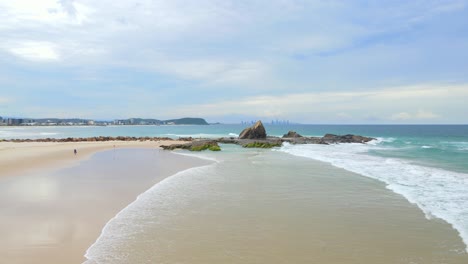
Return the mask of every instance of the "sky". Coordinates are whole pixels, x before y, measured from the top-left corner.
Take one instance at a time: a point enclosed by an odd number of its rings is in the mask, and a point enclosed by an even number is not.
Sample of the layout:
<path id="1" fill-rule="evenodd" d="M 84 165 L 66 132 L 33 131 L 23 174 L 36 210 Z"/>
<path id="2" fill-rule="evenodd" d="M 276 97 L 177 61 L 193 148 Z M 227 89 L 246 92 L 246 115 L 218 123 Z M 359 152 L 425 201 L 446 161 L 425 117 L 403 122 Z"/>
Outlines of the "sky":
<path id="1" fill-rule="evenodd" d="M 202 117 L 211 122 L 236 122 L 257 119 L 319 124 L 468 124 L 468 0 L 315 1 L 293 0 L 203 0 L 191 1 L 169 0 L 137 0 L 133 1 L 103 0 L 0 0 L 0 116 L 23 117 L 70 117 L 102 120 L 135 117 L 164 119 L 186 117 Z"/>

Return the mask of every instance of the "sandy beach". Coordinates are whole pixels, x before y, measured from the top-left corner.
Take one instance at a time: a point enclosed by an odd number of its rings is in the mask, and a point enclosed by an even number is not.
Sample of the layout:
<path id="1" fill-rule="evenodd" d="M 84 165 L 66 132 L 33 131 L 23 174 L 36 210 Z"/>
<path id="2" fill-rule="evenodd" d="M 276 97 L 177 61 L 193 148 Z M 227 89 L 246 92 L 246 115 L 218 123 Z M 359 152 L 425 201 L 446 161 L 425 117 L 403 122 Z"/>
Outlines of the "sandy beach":
<path id="1" fill-rule="evenodd" d="M 99 151 L 124 148 L 158 148 L 161 144 L 181 143 L 177 141 L 160 141 L 156 142 L 152 141 L 108 141 L 104 142 L 69 142 L 65 143 L 45 142 L 24 142 L 20 143 L 10 142 L 0 142 L 0 173 L 0 177 L 11 175 L 18 175 L 41 169 L 55 170 L 76 164 L 88 158 L 93 154 Z M 77 155 L 74 155 L 74 149 L 77 149 Z"/>
<path id="2" fill-rule="evenodd" d="M 0 254 L 4 263 L 81 263 L 85 260 L 83 256 L 86 250 L 96 239 L 106 223 L 140 194 L 158 182 L 179 171 L 209 163 L 196 158 L 183 156 L 160 150 L 156 147 L 165 142 L 101 142 L 85 143 L 0 143 L 0 150 L 0 206 L 0 232 L 2 236 L 0 240 Z M 73 149 L 77 149 L 78 155 L 73 155 Z"/>

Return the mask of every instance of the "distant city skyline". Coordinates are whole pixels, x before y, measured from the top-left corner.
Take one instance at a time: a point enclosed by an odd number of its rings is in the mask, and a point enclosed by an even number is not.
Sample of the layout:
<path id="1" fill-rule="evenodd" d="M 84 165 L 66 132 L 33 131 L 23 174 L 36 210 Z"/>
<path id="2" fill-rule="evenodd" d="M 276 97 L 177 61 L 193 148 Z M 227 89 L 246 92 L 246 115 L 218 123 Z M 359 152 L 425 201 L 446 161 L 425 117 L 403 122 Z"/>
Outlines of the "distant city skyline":
<path id="1" fill-rule="evenodd" d="M 164 120 L 158 119 L 137 118 L 117 119 L 100 120 L 71 118 L 37 118 L 33 119 L 24 117 L 20 118 L 14 117 L 4 117 L 0 116 L 0 126 L 80 126 L 84 125 L 91 126 L 124 125 L 209 125 L 203 118 L 186 117 L 182 118 Z"/>
<path id="2" fill-rule="evenodd" d="M 191 1 L 148 1 L 34 0 L 0 0 L 0 116 L 77 118 L 103 120 L 137 117 L 153 118 L 162 117 L 169 119 L 189 116 L 205 118 L 209 122 L 238 123 L 249 120 L 288 120 L 292 123 L 325 124 L 468 124 L 468 0 L 426 1 L 316 1 L 284 0 L 222 1 L 209 0 Z"/>

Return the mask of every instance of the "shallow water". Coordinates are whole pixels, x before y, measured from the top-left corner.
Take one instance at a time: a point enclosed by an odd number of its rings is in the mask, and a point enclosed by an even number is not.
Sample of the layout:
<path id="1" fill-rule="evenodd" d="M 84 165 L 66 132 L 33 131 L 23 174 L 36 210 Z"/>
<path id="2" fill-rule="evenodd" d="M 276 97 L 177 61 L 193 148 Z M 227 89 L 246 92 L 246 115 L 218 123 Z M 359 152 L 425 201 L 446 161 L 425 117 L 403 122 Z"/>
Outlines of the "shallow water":
<path id="1" fill-rule="evenodd" d="M 444 169 L 420 165 L 403 158 L 387 157 L 372 155 L 371 151 L 381 151 L 386 148 L 378 144 L 341 144 L 328 146 L 318 145 L 293 145 L 285 144 L 279 151 L 301 157 L 305 157 L 326 162 L 338 167 L 378 180 L 386 184 L 387 188 L 405 197 L 408 201 L 417 205 L 424 213 L 427 219 L 439 218 L 449 222 L 458 232 L 468 246 L 468 174 Z"/>

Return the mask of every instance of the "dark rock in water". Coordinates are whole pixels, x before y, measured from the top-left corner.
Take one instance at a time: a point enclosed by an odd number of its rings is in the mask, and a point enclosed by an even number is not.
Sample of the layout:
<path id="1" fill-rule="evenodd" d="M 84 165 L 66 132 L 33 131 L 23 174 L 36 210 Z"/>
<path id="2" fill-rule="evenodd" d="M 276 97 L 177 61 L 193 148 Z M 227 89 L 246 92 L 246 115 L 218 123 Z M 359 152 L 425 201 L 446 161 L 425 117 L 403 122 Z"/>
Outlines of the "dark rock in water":
<path id="1" fill-rule="evenodd" d="M 191 142 L 191 147 L 188 149 L 191 151 L 197 151 L 208 150 L 206 149 L 213 151 L 220 151 L 221 149 L 216 140 L 201 140 L 199 141 L 195 141 Z"/>
<path id="2" fill-rule="evenodd" d="M 184 149 L 186 149 L 192 151 L 200 151 L 204 150 L 219 151 L 221 150 L 216 140 L 197 140 L 197 141 L 193 141 L 188 143 L 179 144 L 163 145 L 160 146 L 165 150 Z"/>
<path id="3" fill-rule="evenodd" d="M 289 131 L 288 133 L 283 135 L 283 138 L 294 138 L 301 137 L 303 136 L 294 131 Z"/>
<path id="4" fill-rule="evenodd" d="M 281 146 L 283 142 L 289 142 L 289 140 L 287 140 L 277 137 L 268 137 L 264 139 L 248 139 L 226 138 L 220 138 L 216 140 L 218 143 L 229 144 L 236 144 L 241 146 L 245 148 L 266 148 L 279 147 Z"/>
<path id="5" fill-rule="evenodd" d="M 257 121 L 253 126 L 245 129 L 240 133 L 239 138 L 240 139 L 265 139 L 267 135 L 266 136 L 266 131 L 261 121 Z"/>
<path id="6" fill-rule="evenodd" d="M 259 140 L 261 141 L 256 141 L 244 143 L 243 142 L 242 147 L 247 148 L 267 148 L 280 147 L 282 146 L 282 142 L 279 140 Z"/>
<path id="7" fill-rule="evenodd" d="M 367 137 L 356 135 L 346 134 L 348 135 L 341 135 L 327 134 L 321 138 L 322 141 L 327 144 L 340 143 L 366 143 L 372 140 L 374 140 L 374 138 Z"/>
<path id="8" fill-rule="evenodd" d="M 317 137 L 292 137 L 288 138 L 282 138 L 285 142 L 289 142 L 291 144 L 328 144 L 324 142 L 323 142 L 321 138 Z"/>

